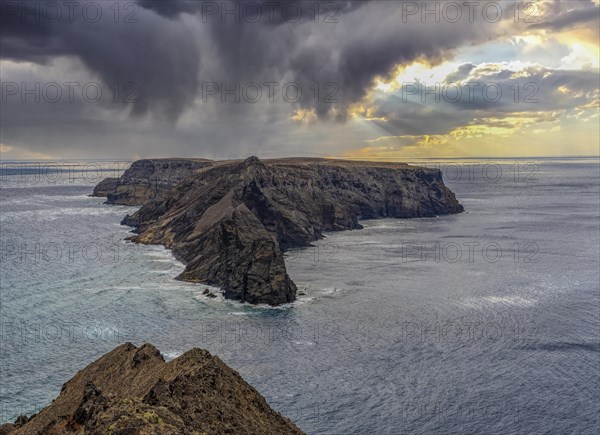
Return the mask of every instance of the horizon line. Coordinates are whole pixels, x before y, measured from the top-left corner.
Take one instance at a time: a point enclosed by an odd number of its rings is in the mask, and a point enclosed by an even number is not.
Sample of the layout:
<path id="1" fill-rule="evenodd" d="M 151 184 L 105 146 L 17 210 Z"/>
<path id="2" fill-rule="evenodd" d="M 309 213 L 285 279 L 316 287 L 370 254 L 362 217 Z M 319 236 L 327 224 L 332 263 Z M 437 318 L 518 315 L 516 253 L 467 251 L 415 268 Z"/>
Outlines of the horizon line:
<path id="1" fill-rule="evenodd" d="M 575 159 L 579 158 L 586 159 L 600 159 L 600 154 L 596 155 L 571 155 L 549 156 L 462 156 L 449 157 L 447 156 L 411 157 L 360 157 L 338 156 L 303 156 L 257 157 L 260 159 L 282 159 L 305 158 L 341 159 L 350 160 L 391 160 L 395 161 L 410 160 L 490 160 L 531 159 Z M 48 162 L 59 161 L 63 162 L 90 161 L 102 161 L 106 162 L 171 159 L 202 159 L 218 161 L 229 160 L 238 160 L 250 157 L 250 155 L 245 156 L 224 158 L 209 158 L 196 156 L 192 157 L 189 156 L 137 157 L 115 159 L 99 158 L 62 158 L 40 159 L 3 159 L 0 155 L 0 163 L 5 162 Z"/>

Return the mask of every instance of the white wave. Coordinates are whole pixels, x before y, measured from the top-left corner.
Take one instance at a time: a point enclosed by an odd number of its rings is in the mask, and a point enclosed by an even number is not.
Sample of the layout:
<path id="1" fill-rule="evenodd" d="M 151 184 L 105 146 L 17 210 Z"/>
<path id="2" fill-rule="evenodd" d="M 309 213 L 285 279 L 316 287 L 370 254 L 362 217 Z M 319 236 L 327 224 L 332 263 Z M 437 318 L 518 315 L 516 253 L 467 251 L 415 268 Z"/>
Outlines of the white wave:
<path id="1" fill-rule="evenodd" d="M 144 289 L 144 287 L 138 286 L 113 286 L 115 287 L 111 287 L 111 289 L 118 290 L 139 290 Z"/>
<path id="2" fill-rule="evenodd" d="M 184 352 L 176 351 L 168 351 L 164 352 L 161 352 L 162 355 L 166 361 L 169 361 L 174 359 L 182 355 L 183 353 Z"/>
<path id="3" fill-rule="evenodd" d="M 319 293 L 323 295 L 332 295 L 338 293 L 342 291 L 342 289 L 335 287 L 330 287 L 328 288 L 322 288 L 318 290 L 318 294 Z"/>
<path id="4" fill-rule="evenodd" d="M 535 300 L 522 297 L 520 296 L 512 295 L 510 296 L 487 296 L 479 298 L 470 298 L 463 301 L 462 304 L 463 305 L 474 308 L 480 307 L 483 305 L 505 305 L 510 306 L 521 307 L 532 306 L 538 302 Z"/>
<path id="5" fill-rule="evenodd" d="M 503 297 L 495 296 L 489 296 L 482 299 L 492 304 L 502 304 L 514 306 L 529 306 L 533 305 L 537 302 L 531 299 L 527 299 L 519 296 L 501 296 Z"/>
<path id="6" fill-rule="evenodd" d="M 156 247 L 149 246 L 149 251 L 145 254 L 150 257 L 155 257 L 161 259 L 163 259 L 171 255 L 169 251 L 165 249 L 163 250 L 157 250 Z"/>
<path id="7" fill-rule="evenodd" d="M 207 301 L 223 302 L 225 299 L 222 292 L 220 288 L 206 285 L 202 284 L 203 285 L 194 284 L 196 288 L 194 291 L 194 298 L 198 300 Z M 210 293 L 216 297 L 211 297 L 202 293 L 207 289 L 208 289 Z"/>
<path id="8" fill-rule="evenodd" d="M 54 209 L 32 210 L 22 211 L 2 212 L 0 216 L 0 221 L 16 219 L 37 220 L 53 220 L 62 219 L 66 216 L 72 215 L 73 216 L 80 216 L 84 215 L 89 216 L 98 216 L 110 214 L 114 214 L 114 210 L 88 207 L 82 207 L 80 208 L 58 208 Z"/>
<path id="9" fill-rule="evenodd" d="M 305 340 L 298 340 L 292 342 L 297 345 L 313 346 L 317 343 L 311 341 Z"/>

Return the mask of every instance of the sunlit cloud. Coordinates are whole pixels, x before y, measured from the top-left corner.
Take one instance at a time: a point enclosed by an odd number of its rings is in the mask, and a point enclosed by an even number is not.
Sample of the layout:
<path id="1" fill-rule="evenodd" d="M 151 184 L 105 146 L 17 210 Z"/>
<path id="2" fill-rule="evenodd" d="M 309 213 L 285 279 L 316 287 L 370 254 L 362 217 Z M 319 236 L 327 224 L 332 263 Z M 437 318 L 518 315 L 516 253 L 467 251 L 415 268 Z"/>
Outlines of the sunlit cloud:
<path id="1" fill-rule="evenodd" d="M 0 142 L 0 160 L 4 161 L 17 160 L 49 160 L 53 159 L 53 156 L 49 154 L 35 151 L 28 150 L 23 147 L 18 147 L 11 146 Z"/>

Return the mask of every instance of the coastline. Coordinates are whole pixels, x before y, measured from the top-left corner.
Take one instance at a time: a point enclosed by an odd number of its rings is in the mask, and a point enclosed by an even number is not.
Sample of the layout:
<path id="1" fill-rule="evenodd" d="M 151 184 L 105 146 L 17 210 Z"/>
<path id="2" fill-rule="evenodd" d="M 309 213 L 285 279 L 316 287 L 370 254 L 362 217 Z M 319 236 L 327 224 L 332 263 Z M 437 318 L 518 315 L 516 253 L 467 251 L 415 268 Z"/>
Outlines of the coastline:
<path id="1" fill-rule="evenodd" d="M 108 204 L 142 205 L 139 210 L 123 219 L 123 224 L 133 227 L 136 234 L 129 240 L 146 244 L 161 244 L 172 250 L 175 257 L 187 267 L 178 279 L 222 288 L 225 298 L 256 304 L 280 305 L 295 301 L 297 288 L 287 274 L 283 255 L 288 249 L 308 246 L 322 238 L 324 232 L 360 229 L 359 219 L 390 217 L 397 218 L 426 217 L 463 212 L 463 208 L 444 184 L 440 171 L 398 163 L 363 162 L 301 158 L 266 160 L 250 157 L 244 161 L 172 160 L 146 160 L 134 162 L 118 181 L 112 179 L 101 182 L 95 191 L 96 195 L 106 195 Z"/>

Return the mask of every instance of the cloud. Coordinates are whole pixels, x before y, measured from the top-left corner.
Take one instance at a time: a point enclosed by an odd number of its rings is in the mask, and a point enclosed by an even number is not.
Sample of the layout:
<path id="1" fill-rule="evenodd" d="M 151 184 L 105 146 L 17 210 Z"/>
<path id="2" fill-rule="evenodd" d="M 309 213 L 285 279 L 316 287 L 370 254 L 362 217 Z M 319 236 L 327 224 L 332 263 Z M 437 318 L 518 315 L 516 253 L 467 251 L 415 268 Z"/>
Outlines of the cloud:
<path id="1" fill-rule="evenodd" d="M 484 154 L 491 143 L 503 144 L 504 148 L 496 147 L 491 155 L 503 155 L 502 151 L 520 152 L 519 147 L 526 150 L 532 142 L 532 136 L 544 136 L 548 141 L 548 134 L 558 132 L 564 126 L 570 131 L 575 127 L 568 120 L 591 121 L 597 117 L 600 98 L 597 71 L 552 69 L 536 64 L 526 64 L 519 62 L 489 62 L 476 65 L 469 63 L 458 65 L 438 82 L 420 82 L 418 78 L 410 82 L 392 80 L 390 86 L 384 83 L 374 97 L 364 103 L 354 116 L 372 119 L 379 130 L 376 136 L 365 141 L 367 145 L 347 154 L 356 157 L 398 158 L 412 154 L 421 155 L 438 152 L 460 155 L 459 152 L 471 154 L 475 148 Z M 597 148 L 597 136 L 592 135 L 583 141 L 581 148 L 588 150 Z M 445 85 L 462 89 L 461 98 L 454 90 L 444 94 Z M 436 70 L 427 70 L 427 75 L 436 75 Z M 569 141 L 563 144 L 563 150 L 569 149 Z M 405 76 L 406 69 L 399 71 L 399 76 Z M 507 145 L 504 140 L 513 140 L 513 145 Z M 522 140 L 527 140 L 527 146 L 523 146 Z M 486 93 L 485 86 L 493 90 Z M 412 68 L 413 72 L 422 68 Z"/>
<path id="2" fill-rule="evenodd" d="M 196 91 L 200 56 L 195 43 L 184 23 L 171 21 L 142 8 L 130 10 L 120 9 L 118 20 L 114 14 L 114 4 L 88 1 L 78 2 L 71 12 L 65 5 L 70 2 L 62 2 L 0 0 L 2 19 L 0 34 L 2 59 L 47 64 L 59 56 L 70 56 L 80 61 L 107 86 L 134 84 L 137 90 L 132 114 L 140 116 L 152 111 L 158 116 L 175 120 L 193 99 Z M 60 19 L 54 19 L 55 11 L 45 3 L 59 5 Z M 87 4 L 94 6 L 86 9 Z"/>
<path id="3" fill-rule="evenodd" d="M 438 128 L 443 131 L 447 130 L 447 123 L 458 122 L 463 123 L 465 118 L 470 118 L 486 111 L 501 114 L 552 111 L 582 107 L 598 100 L 598 73 L 593 70 L 569 70 L 548 68 L 538 64 L 526 64 L 519 62 L 488 62 L 476 65 L 469 63 L 459 65 L 441 80 L 429 81 L 416 78 L 409 81 L 398 78 L 391 80 L 392 86 L 387 87 L 390 91 L 379 92 L 367 103 L 364 114 L 367 110 L 370 117 L 375 118 L 391 125 L 398 123 L 397 127 L 411 134 L 419 134 L 426 129 L 433 133 Z M 427 126 L 434 114 L 437 122 L 435 127 Z M 406 131 L 408 123 L 413 126 L 413 131 Z M 424 120 L 425 124 L 417 122 L 419 118 Z"/>
<path id="4" fill-rule="evenodd" d="M 600 17 L 600 8 L 591 1 L 579 1 L 575 2 L 569 2 L 568 10 L 561 11 L 551 19 L 543 22 L 533 24 L 529 27 L 533 29 L 543 29 L 555 31 L 559 31 L 564 29 L 576 27 L 590 23 L 598 24 L 597 23 Z"/>
<path id="5" fill-rule="evenodd" d="M 427 69 L 448 68 L 455 55 L 464 49 L 521 34 L 536 35 L 563 29 L 588 29 L 592 23 L 582 11 L 598 11 L 592 2 L 579 2 L 571 9 L 557 2 L 542 2 L 538 24 L 516 23 L 508 11 L 498 23 L 478 17 L 474 22 L 423 19 L 420 14 L 407 16 L 403 3 L 384 1 L 336 1 L 319 3 L 320 13 L 315 16 L 313 1 L 279 0 L 272 16 L 266 10 L 267 1 L 253 2 L 265 8 L 259 20 L 222 13 L 245 7 L 249 2 L 219 1 L 215 2 L 140 0 L 136 3 L 120 3 L 116 17 L 113 3 L 81 0 L 72 21 L 65 12 L 59 20 L 31 20 L 22 14 L 27 4 L 44 6 L 62 2 L 0 0 L 3 13 L 0 34 L 2 81 L 29 86 L 57 81 L 97 82 L 105 92 L 103 100 L 94 105 L 83 100 L 79 91 L 74 101 L 23 103 L 12 95 L 3 105 L 3 140 L 15 147 L 22 143 L 42 153 L 47 147 L 59 154 L 109 153 L 123 157 L 134 154 L 147 156 L 186 155 L 233 157 L 246 153 L 275 152 L 283 155 L 325 152 L 323 143 L 337 149 L 336 140 L 352 141 L 374 131 L 387 136 L 443 134 L 486 112 L 510 113 L 523 110 L 511 102 L 492 103 L 479 95 L 474 101 L 432 105 L 375 89 L 376 84 L 391 82 L 400 68 L 420 62 Z M 598 88 L 592 70 L 569 73 L 536 66 L 518 66 L 518 71 L 539 84 L 540 110 L 558 110 L 590 104 L 590 92 Z M 446 80 L 456 82 L 479 79 L 498 82 L 506 94 L 517 72 L 498 62 L 467 61 L 454 67 Z M 256 102 L 232 102 L 232 95 L 225 95 L 226 104 L 221 101 L 221 89 L 242 89 L 253 82 L 262 86 L 262 97 Z M 296 102 L 286 101 L 281 90 L 291 82 L 303 90 Z M 102 18 L 95 23 L 81 12 L 89 3 L 102 6 Z M 558 57 L 586 66 L 588 50 Z M 136 100 L 124 103 L 123 86 L 134 82 Z M 266 83 L 279 82 L 274 103 L 268 100 Z M 220 92 L 205 99 L 206 85 L 217 85 Z M 293 149 L 294 144 L 316 140 L 316 146 Z M 290 14 L 298 8 L 303 12 L 299 19 L 290 19 Z M 121 92 L 115 103 L 111 100 L 115 84 Z M 370 124 L 351 124 L 357 116 Z M 559 88 L 570 90 L 568 94 L 557 93 Z"/>
<path id="6" fill-rule="evenodd" d="M 46 153 L 34 151 L 29 150 L 23 147 L 17 148 L 8 145 L 0 142 L 0 158 L 2 161 L 19 160 L 47 160 L 52 159 L 52 156 Z"/>
<path id="7" fill-rule="evenodd" d="M 488 38 L 496 25 L 465 25 L 445 22 L 428 25 L 417 19 L 407 20 L 402 8 L 392 2 L 332 2 L 315 16 L 314 4 L 290 0 L 277 2 L 273 20 L 266 14 L 256 22 L 233 15 L 205 14 L 202 8 L 211 4 L 220 11 L 244 8 L 245 2 L 142 1 L 132 18 L 138 22 L 124 22 L 125 10 L 115 24 L 113 9 L 102 3 L 102 18 L 96 23 L 80 17 L 72 22 L 65 17 L 53 23 L 23 19 L 23 14 L 30 3 L 1 0 L 3 7 L 13 4 L 17 9 L 6 16 L 2 28 L 2 58 L 47 64 L 55 56 L 74 56 L 106 84 L 135 82 L 140 94 L 131 113 L 142 116 L 149 112 L 175 120 L 188 108 L 204 82 L 224 83 L 233 88 L 236 83 L 295 82 L 303 89 L 298 104 L 304 109 L 313 109 L 320 118 L 345 119 L 348 107 L 364 97 L 377 77 L 389 75 L 398 64 L 409 63 L 419 58 L 438 63 L 463 44 Z M 291 5 L 299 9 L 302 19 L 295 20 L 286 11 Z M 328 89 L 320 89 L 329 85 L 335 86 L 335 104 L 327 99 Z M 98 2 L 82 1 L 81 11 L 90 3 L 97 9 Z M 420 38 L 412 37 L 421 30 Z M 254 4 L 274 4 L 268 1 Z"/>

